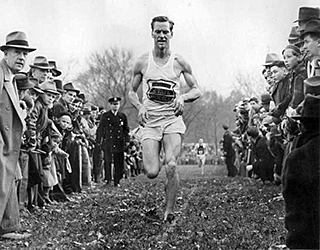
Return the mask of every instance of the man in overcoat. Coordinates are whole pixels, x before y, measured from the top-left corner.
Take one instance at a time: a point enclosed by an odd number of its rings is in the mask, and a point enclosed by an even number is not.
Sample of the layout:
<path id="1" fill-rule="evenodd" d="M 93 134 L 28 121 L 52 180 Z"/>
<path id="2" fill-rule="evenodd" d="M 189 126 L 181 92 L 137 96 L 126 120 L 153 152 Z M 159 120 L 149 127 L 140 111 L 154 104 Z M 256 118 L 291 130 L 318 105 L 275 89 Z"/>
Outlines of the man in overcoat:
<path id="1" fill-rule="evenodd" d="M 119 112 L 121 98 L 117 97 L 113 97 L 109 99 L 110 106 L 111 104 L 111 109 L 102 115 L 97 131 L 96 138 L 97 145 L 101 145 L 104 152 L 104 161 L 105 179 L 107 182 L 107 184 L 111 183 L 112 176 L 111 175 L 111 165 L 113 161 L 114 167 L 114 186 L 118 186 L 123 174 L 124 164 L 124 151 L 127 144 L 129 144 L 130 137 L 129 136 L 129 129 L 126 114 Z"/>
<path id="2" fill-rule="evenodd" d="M 296 146 L 287 157 L 282 174 L 283 191 L 283 195 L 285 202 L 285 226 L 288 231 L 286 239 L 286 245 L 291 249 L 319 249 L 320 244 L 319 235 L 319 206 L 320 202 L 319 197 L 320 179 L 319 175 L 320 169 L 320 139 L 319 135 L 320 105 L 320 96 L 315 96 L 310 94 L 306 94 L 302 110 L 301 116 L 291 117 L 300 120 L 302 133 L 297 138 Z"/>
<path id="3" fill-rule="evenodd" d="M 19 169 L 18 162 L 23 126 L 22 110 L 20 109 L 17 88 L 12 80 L 15 74 L 22 70 L 25 64 L 29 52 L 36 50 L 35 48 L 30 48 L 26 36 L 24 32 L 16 31 L 7 35 L 6 40 L 6 44 L 0 47 L 0 50 L 4 52 L 4 57 L 0 62 L 0 237 L 8 239 L 22 239 L 31 235 L 27 234 L 21 234 L 16 232 L 20 226 L 19 208 L 17 198 L 16 179 Z"/>

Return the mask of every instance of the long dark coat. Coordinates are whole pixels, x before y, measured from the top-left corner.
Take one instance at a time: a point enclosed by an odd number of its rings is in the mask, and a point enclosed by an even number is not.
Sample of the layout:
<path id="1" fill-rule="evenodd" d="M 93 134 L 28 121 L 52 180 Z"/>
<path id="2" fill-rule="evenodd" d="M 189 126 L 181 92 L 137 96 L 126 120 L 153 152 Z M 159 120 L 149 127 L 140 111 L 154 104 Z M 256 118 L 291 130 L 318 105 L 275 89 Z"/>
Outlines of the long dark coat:
<path id="1" fill-rule="evenodd" d="M 274 158 L 271 154 L 268 148 L 267 143 L 267 139 L 264 137 L 259 135 L 256 141 L 253 145 L 252 149 L 254 160 L 253 167 L 253 171 L 264 181 L 266 180 L 273 181 Z"/>
<path id="2" fill-rule="evenodd" d="M 320 166 L 319 155 L 320 139 L 319 135 L 304 135 L 300 137 L 297 146 L 288 156 L 285 163 L 282 176 L 283 188 L 283 196 L 285 200 L 285 209 L 286 213 L 285 218 L 285 226 L 288 231 L 286 242 L 286 245 L 291 249 L 319 249 L 319 172 Z M 303 141 L 303 145 L 301 145 L 301 141 Z"/>
<path id="3" fill-rule="evenodd" d="M 19 99 L 12 83 L 12 76 L 6 63 L 3 59 L 0 63 L 0 222 L 2 220 L 9 196 L 11 192 L 12 184 L 15 180 L 16 173 L 18 170 L 18 159 L 20 150 L 23 126 L 23 118 L 19 104 Z"/>

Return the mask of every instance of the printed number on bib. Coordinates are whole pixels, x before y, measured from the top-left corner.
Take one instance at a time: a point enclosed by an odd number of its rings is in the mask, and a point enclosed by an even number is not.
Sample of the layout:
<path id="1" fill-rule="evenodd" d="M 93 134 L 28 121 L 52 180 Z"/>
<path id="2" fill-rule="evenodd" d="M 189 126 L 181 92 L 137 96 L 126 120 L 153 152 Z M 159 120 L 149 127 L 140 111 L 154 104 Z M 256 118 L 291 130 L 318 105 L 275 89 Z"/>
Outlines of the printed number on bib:
<path id="1" fill-rule="evenodd" d="M 148 86 L 147 97 L 152 101 L 159 103 L 172 103 L 175 98 L 176 98 L 176 94 L 174 90 L 176 83 L 172 81 L 161 79 L 157 80 L 153 80 L 151 79 L 147 81 Z"/>

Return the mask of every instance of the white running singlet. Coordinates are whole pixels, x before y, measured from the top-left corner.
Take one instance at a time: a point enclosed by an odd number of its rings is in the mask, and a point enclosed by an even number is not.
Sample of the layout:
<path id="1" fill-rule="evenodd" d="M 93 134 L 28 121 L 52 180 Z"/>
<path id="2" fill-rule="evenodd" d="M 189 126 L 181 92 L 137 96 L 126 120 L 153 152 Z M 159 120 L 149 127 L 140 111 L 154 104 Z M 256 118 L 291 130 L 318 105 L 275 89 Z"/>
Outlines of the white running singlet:
<path id="1" fill-rule="evenodd" d="M 180 76 L 181 75 L 177 76 L 174 71 L 173 66 L 175 56 L 172 52 L 167 63 L 163 66 L 158 66 L 154 61 L 153 55 L 152 51 L 149 51 L 148 66 L 146 71 L 143 75 L 142 89 L 143 91 L 143 103 L 147 110 L 150 116 L 174 116 L 174 110 L 173 105 L 175 100 L 179 94 L 181 82 L 180 81 Z"/>

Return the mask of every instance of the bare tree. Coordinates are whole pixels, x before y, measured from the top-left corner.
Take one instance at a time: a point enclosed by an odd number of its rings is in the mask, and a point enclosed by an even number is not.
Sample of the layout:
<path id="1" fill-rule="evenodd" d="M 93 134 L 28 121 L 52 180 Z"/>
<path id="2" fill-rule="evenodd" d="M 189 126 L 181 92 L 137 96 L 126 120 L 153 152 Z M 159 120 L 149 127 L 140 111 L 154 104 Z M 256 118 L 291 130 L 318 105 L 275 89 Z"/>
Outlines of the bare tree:
<path id="1" fill-rule="evenodd" d="M 88 68 L 85 72 L 79 74 L 76 80 L 81 86 L 85 93 L 91 100 L 92 103 L 101 106 L 106 106 L 108 98 L 112 96 L 118 96 L 122 98 L 122 108 L 123 110 L 127 109 L 129 105 L 126 98 L 129 86 L 131 82 L 132 76 L 133 52 L 125 49 L 120 49 L 116 47 L 113 47 L 105 50 L 101 53 L 97 52 L 92 53 L 89 59 Z"/>
<path id="2" fill-rule="evenodd" d="M 236 89 L 240 89 L 243 94 L 247 97 L 251 97 L 254 96 L 259 98 L 262 93 L 266 92 L 266 84 L 262 78 L 262 77 L 257 76 L 250 74 L 245 74 L 240 72 L 239 71 L 235 77 L 236 81 L 235 85 Z"/>

